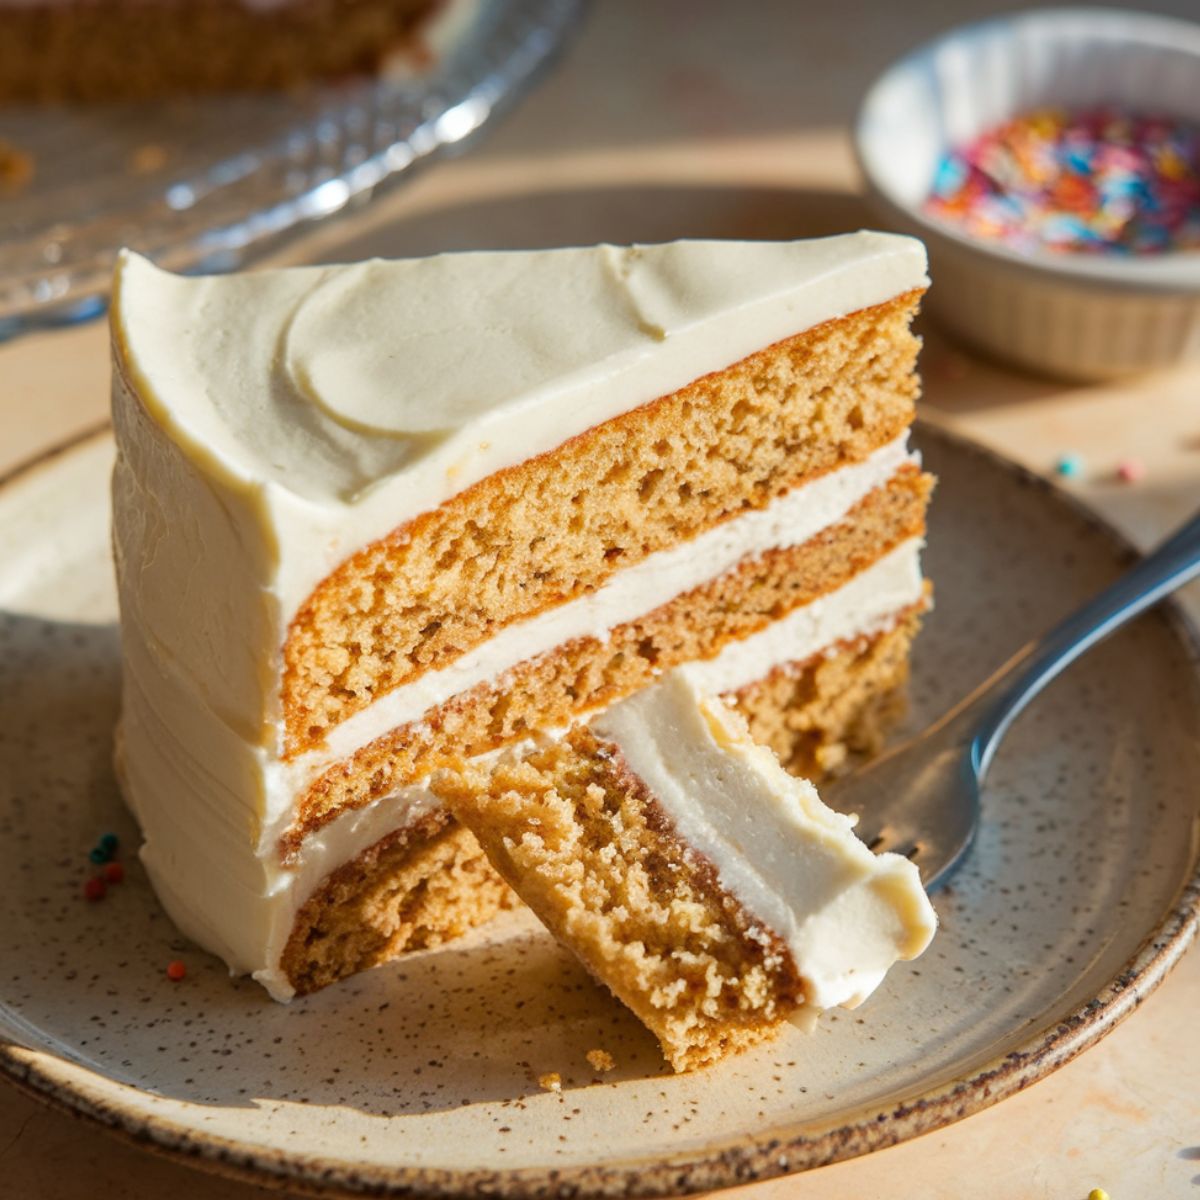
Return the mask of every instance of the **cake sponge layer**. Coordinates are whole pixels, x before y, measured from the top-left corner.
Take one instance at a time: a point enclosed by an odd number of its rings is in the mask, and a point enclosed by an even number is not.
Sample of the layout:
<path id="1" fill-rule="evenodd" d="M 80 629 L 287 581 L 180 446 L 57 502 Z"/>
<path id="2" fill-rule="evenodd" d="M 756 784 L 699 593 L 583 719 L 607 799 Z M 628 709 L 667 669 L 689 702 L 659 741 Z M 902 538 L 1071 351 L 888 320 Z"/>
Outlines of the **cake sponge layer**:
<path id="1" fill-rule="evenodd" d="M 546 924 L 656 1035 L 672 1067 L 679 1072 L 703 1066 L 770 1035 L 789 1012 L 804 1002 L 803 988 L 793 961 L 780 940 L 720 886 L 711 865 L 681 842 L 641 780 L 624 768 L 619 755 L 584 728 L 574 729 L 566 738 L 492 769 L 440 775 L 436 788 L 473 831 L 494 864 Z"/>
<path id="2" fill-rule="evenodd" d="M 606 640 L 584 637 L 518 666 L 501 679 L 476 687 L 425 715 L 420 722 L 401 726 L 324 771 L 298 800 L 296 821 L 285 839 L 285 851 L 291 851 L 305 835 L 348 808 L 365 805 L 429 773 L 455 756 L 478 756 L 525 736 L 533 729 L 563 727 L 582 712 L 604 705 L 649 684 L 664 670 L 694 659 L 711 657 L 725 645 L 754 634 L 790 612 L 838 588 L 900 544 L 922 534 L 931 478 L 908 466 L 857 504 L 843 521 L 799 546 L 777 550 L 749 561 L 636 620 L 613 629 Z"/>
<path id="3" fill-rule="evenodd" d="M 905 712 L 910 646 L 919 629 L 925 601 L 900 614 L 891 628 L 845 641 L 805 661 L 779 665 L 769 675 L 724 697 L 747 721 L 754 739 L 770 748 L 789 771 L 804 778 L 819 780 L 842 767 L 850 755 L 872 755 L 881 749 L 887 732 Z"/>
<path id="4" fill-rule="evenodd" d="M 512 894 L 490 867 L 473 836 L 459 825 L 442 823 L 443 814 L 436 820 L 392 834 L 334 872 L 307 901 L 297 918 L 281 964 L 292 986 L 302 994 L 404 953 L 488 920 Z M 899 618 L 894 627 L 829 649 L 804 661 L 781 665 L 767 677 L 724 698 L 745 715 L 753 733 L 809 778 L 820 779 L 826 765 L 839 764 L 850 750 L 875 748 L 892 717 L 902 710 L 909 647 L 920 620 L 914 612 Z M 428 900 L 430 889 L 441 894 L 441 900 Z"/>
<path id="5" fill-rule="evenodd" d="M 900 435 L 912 419 L 917 383 L 913 370 L 918 343 L 907 328 L 920 293 L 915 292 L 818 326 L 575 437 L 558 449 L 484 479 L 352 556 L 318 585 L 290 625 L 284 651 L 283 701 L 288 755 L 319 746 L 329 729 L 390 691 L 478 646 L 503 626 L 593 590 L 621 568 L 692 537 L 745 509 L 758 508 L 802 481 L 857 460 Z"/>
<path id="6" fill-rule="evenodd" d="M 332 874 L 300 910 L 281 958 L 281 967 L 298 994 L 305 994 L 408 951 L 433 947 L 486 921 L 514 898 L 490 866 L 475 839 L 443 810 L 437 810 L 382 840 Z"/>

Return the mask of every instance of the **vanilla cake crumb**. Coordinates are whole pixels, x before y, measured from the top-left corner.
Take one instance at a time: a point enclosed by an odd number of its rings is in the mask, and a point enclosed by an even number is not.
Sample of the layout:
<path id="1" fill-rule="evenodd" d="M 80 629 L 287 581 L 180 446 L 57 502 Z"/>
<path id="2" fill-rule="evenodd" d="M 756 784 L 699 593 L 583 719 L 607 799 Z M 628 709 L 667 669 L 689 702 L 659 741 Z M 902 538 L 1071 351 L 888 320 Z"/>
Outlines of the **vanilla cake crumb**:
<path id="1" fill-rule="evenodd" d="M 617 1064 L 610 1053 L 602 1049 L 592 1049 L 587 1052 L 586 1059 L 595 1071 L 606 1072 L 613 1070 Z"/>
<path id="2" fill-rule="evenodd" d="M 538 1077 L 538 1086 L 545 1090 L 558 1093 L 562 1092 L 562 1082 L 561 1075 L 557 1072 L 549 1072 L 543 1074 Z"/>

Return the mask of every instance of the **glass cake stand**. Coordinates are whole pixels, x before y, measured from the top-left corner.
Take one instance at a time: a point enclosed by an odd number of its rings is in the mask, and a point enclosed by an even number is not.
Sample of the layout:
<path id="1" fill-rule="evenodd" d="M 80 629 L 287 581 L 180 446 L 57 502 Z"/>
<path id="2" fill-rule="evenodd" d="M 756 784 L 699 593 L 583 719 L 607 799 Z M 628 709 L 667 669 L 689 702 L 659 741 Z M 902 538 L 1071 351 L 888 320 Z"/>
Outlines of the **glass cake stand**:
<path id="1" fill-rule="evenodd" d="M 40 325 L 85 319 L 103 311 L 116 251 L 129 245 L 177 272 L 229 270 L 296 227 L 359 203 L 437 154 L 462 149 L 476 132 L 536 77 L 575 26 L 584 0 L 455 0 L 431 34 L 425 63 L 401 57 L 381 76 L 268 95 L 225 95 L 146 104 L 8 109 L 0 111 L 0 339 Z"/>

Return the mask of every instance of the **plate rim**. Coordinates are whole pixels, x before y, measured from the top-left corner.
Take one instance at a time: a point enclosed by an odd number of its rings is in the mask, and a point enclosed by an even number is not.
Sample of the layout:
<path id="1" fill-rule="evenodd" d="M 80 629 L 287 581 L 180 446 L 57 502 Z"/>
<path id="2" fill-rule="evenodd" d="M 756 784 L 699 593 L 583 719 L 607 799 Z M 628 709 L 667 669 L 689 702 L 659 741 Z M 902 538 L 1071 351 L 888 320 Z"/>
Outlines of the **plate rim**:
<path id="1" fill-rule="evenodd" d="M 1127 1017 L 1160 985 L 1200 932 L 1200 856 L 1194 855 L 1190 876 L 1126 963 L 1092 998 L 1006 1054 L 988 1060 L 966 1076 L 945 1081 L 894 1107 L 863 1107 L 851 1121 L 808 1122 L 681 1153 L 560 1167 L 527 1167 L 501 1171 L 400 1166 L 369 1166 L 331 1157 L 252 1147 L 174 1119 L 130 1107 L 102 1094 L 105 1087 L 147 1092 L 0 1035 L 0 1077 L 17 1091 L 50 1108 L 79 1118 L 129 1144 L 185 1165 L 261 1187 L 322 1196 L 378 1195 L 440 1198 L 473 1194 L 518 1199 L 552 1195 L 667 1196 L 748 1184 L 820 1167 L 892 1146 L 980 1112 L 1050 1074 L 1098 1042 Z M 1140 551 L 1109 519 L 1030 469 L 953 428 L 922 418 L 914 422 L 914 433 L 988 462 L 1072 513 L 1110 544 L 1116 557 L 1135 557 Z M 112 434 L 110 420 L 90 425 L 0 473 L 0 496 Z M 1193 678 L 1200 684 L 1200 630 L 1174 595 L 1156 609 L 1185 650 Z"/>

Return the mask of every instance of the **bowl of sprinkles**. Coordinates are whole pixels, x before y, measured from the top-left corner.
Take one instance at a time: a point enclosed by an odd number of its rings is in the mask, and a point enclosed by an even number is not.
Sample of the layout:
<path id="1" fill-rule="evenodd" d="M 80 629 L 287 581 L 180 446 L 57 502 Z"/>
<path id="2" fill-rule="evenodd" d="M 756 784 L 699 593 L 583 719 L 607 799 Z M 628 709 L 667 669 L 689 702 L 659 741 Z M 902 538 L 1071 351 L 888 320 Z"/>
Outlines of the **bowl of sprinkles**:
<path id="1" fill-rule="evenodd" d="M 949 32 L 894 64 L 873 84 L 860 109 L 855 132 L 856 152 L 872 199 L 888 224 L 925 239 L 931 258 L 930 309 L 942 323 L 979 349 L 1027 368 L 1074 379 L 1110 378 L 1200 359 L 1200 24 L 1114 9 L 1062 8 L 995 18 Z"/>

